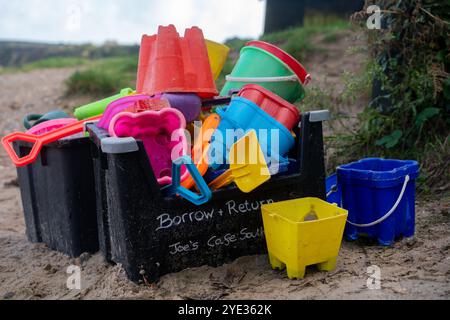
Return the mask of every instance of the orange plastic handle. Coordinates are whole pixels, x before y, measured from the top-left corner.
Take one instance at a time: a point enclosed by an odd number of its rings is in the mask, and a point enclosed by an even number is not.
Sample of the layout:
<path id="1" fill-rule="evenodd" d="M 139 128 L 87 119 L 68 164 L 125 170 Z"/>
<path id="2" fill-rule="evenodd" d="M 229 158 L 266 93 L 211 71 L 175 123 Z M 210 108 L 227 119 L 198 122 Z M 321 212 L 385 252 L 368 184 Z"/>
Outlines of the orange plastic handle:
<path id="1" fill-rule="evenodd" d="M 56 141 L 60 139 L 83 131 L 84 123 L 101 119 L 101 115 L 83 120 L 60 128 L 41 135 L 36 135 L 19 132 L 12 133 L 2 138 L 2 144 L 9 157 L 10 157 L 15 166 L 20 167 L 27 165 L 34 162 L 42 148 L 43 145 Z M 13 141 L 23 141 L 32 143 L 33 145 L 30 152 L 26 155 L 22 157 L 18 156 L 12 146 Z"/>
<path id="2" fill-rule="evenodd" d="M 198 139 L 192 150 L 192 158 L 196 160 L 196 154 L 202 153 L 202 157 L 200 162 L 196 164 L 197 169 L 202 176 L 205 174 L 208 168 L 208 152 L 210 141 L 214 132 L 220 124 L 221 119 L 218 114 L 213 113 L 205 119 L 203 123 L 202 128 L 203 139 Z M 190 175 L 180 184 L 187 189 L 192 188 L 195 184 L 194 179 Z"/>

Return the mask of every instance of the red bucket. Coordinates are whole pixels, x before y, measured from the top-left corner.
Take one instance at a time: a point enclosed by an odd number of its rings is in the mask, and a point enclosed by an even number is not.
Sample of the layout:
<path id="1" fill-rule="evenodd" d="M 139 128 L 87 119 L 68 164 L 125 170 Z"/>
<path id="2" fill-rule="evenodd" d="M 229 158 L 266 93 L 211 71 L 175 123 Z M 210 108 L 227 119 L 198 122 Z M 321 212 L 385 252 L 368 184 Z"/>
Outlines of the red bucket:
<path id="1" fill-rule="evenodd" d="M 238 96 L 248 99 L 256 104 L 267 113 L 283 125 L 290 131 L 299 122 L 300 116 L 299 110 L 293 105 L 272 92 L 256 84 L 248 84 L 243 87 L 238 94 Z"/>

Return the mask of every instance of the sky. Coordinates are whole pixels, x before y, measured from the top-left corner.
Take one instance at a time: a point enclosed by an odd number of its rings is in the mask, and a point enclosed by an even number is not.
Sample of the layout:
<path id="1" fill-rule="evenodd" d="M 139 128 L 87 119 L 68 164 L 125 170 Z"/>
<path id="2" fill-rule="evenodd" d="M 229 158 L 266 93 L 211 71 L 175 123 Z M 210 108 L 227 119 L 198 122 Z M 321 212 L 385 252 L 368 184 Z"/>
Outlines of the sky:
<path id="1" fill-rule="evenodd" d="M 100 44 L 110 40 L 115 40 L 122 44 L 132 44 L 140 42 L 142 34 L 156 34 L 158 25 L 174 24 L 182 35 L 185 28 L 196 25 L 202 29 L 206 38 L 221 42 L 236 35 L 242 38 L 257 38 L 263 31 L 265 8 L 265 1 L 261 0 L 108 0 L 0 0 L 0 40 L 13 40 L 34 41 L 58 43 L 84 43 L 88 42 Z"/>

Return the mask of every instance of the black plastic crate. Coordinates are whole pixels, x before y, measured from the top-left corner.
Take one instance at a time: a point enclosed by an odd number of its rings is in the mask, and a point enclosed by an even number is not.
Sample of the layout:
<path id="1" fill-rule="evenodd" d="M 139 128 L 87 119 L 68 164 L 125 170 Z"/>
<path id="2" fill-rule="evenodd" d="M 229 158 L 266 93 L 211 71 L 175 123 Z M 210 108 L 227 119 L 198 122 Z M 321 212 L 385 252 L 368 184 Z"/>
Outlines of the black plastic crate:
<path id="1" fill-rule="evenodd" d="M 129 278 L 133 281 L 154 281 L 164 274 L 180 271 L 186 268 L 206 265 L 217 266 L 230 261 L 240 256 L 265 253 L 266 249 L 260 206 L 264 203 L 310 196 L 325 199 L 325 177 L 323 148 L 322 121 L 328 118 L 328 110 L 302 114 L 300 126 L 296 130 L 296 144 L 289 157 L 296 159 L 298 166 L 295 173 L 285 176 L 272 177 L 270 181 L 248 194 L 243 193 L 234 186 L 213 192 L 212 200 L 204 205 L 196 206 L 182 198 L 174 196 L 168 197 L 164 196 L 154 176 L 146 153 L 141 141 L 130 138 L 110 138 L 105 130 L 100 129 L 93 124 L 86 125 L 93 143 L 93 156 L 96 182 L 100 248 L 108 261 L 122 264 Z"/>
<path id="2" fill-rule="evenodd" d="M 26 232 L 28 239 L 32 242 L 44 242 L 52 249 L 59 251 L 73 257 L 79 256 L 82 252 L 98 252 L 98 241 L 93 164 L 91 154 L 91 143 L 88 137 L 81 138 L 60 140 L 43 147 L 37 159 L 31 164 L 17 169 L 26 226 Z M 21 157 L 29 153 L 31 149 L 28 142 L 14 142 L 14 148 L 17 154 Z"/>

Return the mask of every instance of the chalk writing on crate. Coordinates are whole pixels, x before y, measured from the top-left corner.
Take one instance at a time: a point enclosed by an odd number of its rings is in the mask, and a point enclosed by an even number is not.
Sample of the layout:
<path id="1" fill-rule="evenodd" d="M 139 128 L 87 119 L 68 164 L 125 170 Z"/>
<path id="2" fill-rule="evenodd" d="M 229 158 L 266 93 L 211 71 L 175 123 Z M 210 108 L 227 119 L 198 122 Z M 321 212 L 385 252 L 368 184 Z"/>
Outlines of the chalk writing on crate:
<path id="1" fill-rule="evenodd" d="M 261 205 L 275 202 L 271 198 L 266 200 L 263 200 L 250 202 L 246 200 L 243 202 L 239 202 L 232 200 L 225 203 L 226 208 L 212 208 L 205 210 L 186 212 L 180 215 L 173 216 L 167 213 L 163 213 L 156 218 L 158 221 L 158 226 L 155 231 L 176 227 L 186 223 L 197 223 L 210 220 L 217 216 L 222 216 L 226 214 L 232 215 L 250 213 L 260 209 Z"/>
<path id="2" fill-rule="evenodd" d="M 264 231 L 262 227 L 252 231 L 246 228 L 242 228 L 239 233 L 228 233 L 224 235 L 214 235 L 209 238 L 206 242 L 206 246 L 210 248 L 225 246 L 227 247 L 237 242 L 241 241 L 245 241 L 257 238 L 261 238 L 264 237 Z M 169 245 L 169 253 L 173 255 L 181 253 L 192 252 L 197 251 L 200 247 L 205 246 L 198 241 L 190 241 L 185 243 L 179 242 Z"/>

